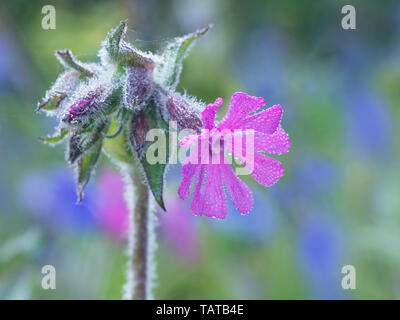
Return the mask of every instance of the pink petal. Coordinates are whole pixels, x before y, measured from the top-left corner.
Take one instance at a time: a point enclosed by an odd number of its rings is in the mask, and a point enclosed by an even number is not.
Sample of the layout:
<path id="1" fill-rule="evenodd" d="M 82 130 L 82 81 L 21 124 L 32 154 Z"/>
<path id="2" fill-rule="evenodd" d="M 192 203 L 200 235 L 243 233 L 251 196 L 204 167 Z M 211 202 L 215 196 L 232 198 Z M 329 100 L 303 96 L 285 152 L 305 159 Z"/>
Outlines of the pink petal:
<path id="1" fill-rule="evenodd" d="M 254 169 L 252 175 L 258 183 L 268 187 L 274 184 L 283 176 L 284 172 L 284 168 L 282 164 L 277 160 L 267 156 L 261 154 L 256 152 L 254 155 Z"/>
<path id="2" fill-rule="evenodd" d="M 189 135 L 187 136 L 186 136 L 182 139 L 179 141 L 178 145 L 181 146 L 189 146 L 195 141 L 199 139 L 201 137 L 198 135 Z"/>
<path id="3" fill-rule="evenodd" d="M 186 199 L 188 195 L 189 195 L 191 182 L 194 175 L 198 166 L 198 165 L 187 163 L 189 164 L 184 164 L 182 168 L 182 180 L 180 185 L 178 189 L 178 194 L 182 200 Z"/>
<path id="4" fill-rule="evenodd" d="M 250 96 L 245 93 L 237 92 L 232 96 L 229 109 L 226 115 L 222 120 L 218 126 L 219 129 L 236 129 L 240 128 L 241 122 L 250 114 L 265 105 L 265 100 L 261 97 L 256 97 Z"/>
<path id="5" fill-rule="evenodd" d="M 200 191 L 201 185 L 201 172 L 199 178 L 196 182 L 195 191 L 192 204 L 192 209 L 194 213 L 200 215 L 205 214 L 206 216 L 220 218 L 218 219 L 223 219 L 226 217 L 227 209 L 227 201 L 222 182 L 221 165 L 205 165 L 206 171 L 206 175 L 203 187 Z"/>
<path id="6" fill-rule="evenodd" d="M 215 119 L 217 110 L 218 110 L 219 106 L 223 104 L 223 98 L 219 98 L 215 100 L 214 104 L 209 104 L 202 112 L 201 117 L 202 115 L 202 119 L 203 127 L 206 129 L 210 129 L 214 128 Z"/>
<path id="7" fill-rule="evenodd" d="M 265 152 L 275 154 L 280 154 L 287 153 L 290 148 L 290 141 L 288 136 L 286 132 L 280 127 L 274 132 L 274 133 L 270 135 L 259 132 L 254 132 L 253 138 L 254 142 L 254 152 Z M 248 139 L 252 138 L 248 131 L 244 131 L 240 132 L 235 132 L 232 136 L 232 148 L 227 143 L 226 145 L 229 152 L 233 151 L 234 155 L 243 161 L 244 157 L 247 153 L 246 147 L 246 142 L 250 143 Z"/>
<path id="8" fill-rule="evenodd" d="M 284 173 L 284 169 L 282 165 L 279 161 L 272 158 L 264 155 L 255 151 L 254 154 L 254 158 L 250 159 L 250 152 L 248 156 L 245 143 L 242 137 L 242 148 L 240 148 L 240 139 L 232 144 L 231 148 L 227 148 L 239 159 L 250 172 L 257 182 L 261 184 L 266 186 L 270 186 L 277 182 L 281 178 Z M 252 163 L 249 163 L 250 160 Z M 233 146 L 233 150 L 231 149 Z"/>
<path id="9" fill-rule="evenodd" d="M 221 168 L 224 183 L 227 189 L 229 194 L 232 199 L 235 206 L 241 214 L 245 214 L 249 212 L 253 205 L 253 198 L 252 193 L 249 187 L 240 179 L 234 174 L 233 170 L 230 165 L 222 165 Z"/>
<path id="10" fill-rule="evenodd" d="M 202 185 L 204 178 L 205 169 L 205 165 L 200 165 L 196 167 L 193 197 L 191 206 L 193 213 L 194 213 L 198 215 L 202 215 L 203 209 L 201 199 L 201 191 Z"/>
<path id="11" fill-rule="evenodd" d="M 255 131 L 254 141 L 254 145 L 255 151 L 260 151 L 275 154 L 280 154 L 287 153 L 290 148 L 290 141 L 288 136 L 286 132 L 280 127 L 272 134 L 270 135 L 263 134 Z"/>
<path id="12" fill-rule="evenodd" d="M 280 123 L 282 115 L 282 109 L 280 105 L 276 105 L 272 107 L 262 111 L 243 120 L 239 125 L 241 130 L 251 129 L 267 134 L 273 134 L 277 129 Z"/>

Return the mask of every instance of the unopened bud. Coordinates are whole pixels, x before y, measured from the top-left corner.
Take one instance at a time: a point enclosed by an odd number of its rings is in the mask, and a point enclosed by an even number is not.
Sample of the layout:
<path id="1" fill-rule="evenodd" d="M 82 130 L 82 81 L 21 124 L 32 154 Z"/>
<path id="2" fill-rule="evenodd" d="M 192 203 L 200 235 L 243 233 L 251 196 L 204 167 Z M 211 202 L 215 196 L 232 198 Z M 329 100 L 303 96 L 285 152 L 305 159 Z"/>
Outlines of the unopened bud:
<path id="1" fill-rule="evenodd" d="M 171 119 L 177 122 L 180 128 L 184 128 L 193 129 L 199 131 L 202 127 L 201 116 L 201 112 L 197 106 L 197 102 L 192 102 L 185 99 L 179 95 L 173 95 L 168 98 L 166 103 L 166 107 L 171 117 Z"/>
<path id="2" fill-rule="evenodd" d="M 100 87 L 95 90 L 90 92 L 82 99 L 73 104 L 68 110 L 62 119 L 62 121 L 70 123 L 80 123 L 82 118 L 88 115 L 94 114 L 99 108 L 98 100 L 100 100 L 99 96 L 100 97 L 104 90 Z"/>
<path id="3" fill-rule="evenodd" d="M 150 78 L 151 74 L 151 70 L 144 67 L 128 67 L 127 71 L 126 90 L 125 88 L 126 96 L 126 102 L 128 107 L 140 106 L 142 104 L 150 97 L 152 90 L 152 83 Z"/>

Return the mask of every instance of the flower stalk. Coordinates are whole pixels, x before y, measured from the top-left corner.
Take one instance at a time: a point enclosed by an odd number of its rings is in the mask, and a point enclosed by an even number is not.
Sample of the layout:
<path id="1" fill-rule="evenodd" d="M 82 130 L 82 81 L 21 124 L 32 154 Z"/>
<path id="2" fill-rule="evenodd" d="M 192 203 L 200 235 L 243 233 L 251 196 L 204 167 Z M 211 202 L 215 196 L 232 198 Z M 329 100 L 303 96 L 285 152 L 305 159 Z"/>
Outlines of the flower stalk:
<path id="1" fill-rule="evenodd" d="M 125 196 L 130 212 L 129 242 L 128 253 L 129 260 L 127 274 L 127 282 L 124 289 L 124 298 L 131 300 L 147 300 L 152 298 L 151 288 L 154 268 L 152 265 L 154 261 L 153 257 L 156 246 L 155 241 L 155 233 L 153 212 L 151 204 L 151 196 L 148 186 L 143 182 L 142 175 L 137 173 L 138 167 L 130 166 L 126 171 L 126 192 Z"/>

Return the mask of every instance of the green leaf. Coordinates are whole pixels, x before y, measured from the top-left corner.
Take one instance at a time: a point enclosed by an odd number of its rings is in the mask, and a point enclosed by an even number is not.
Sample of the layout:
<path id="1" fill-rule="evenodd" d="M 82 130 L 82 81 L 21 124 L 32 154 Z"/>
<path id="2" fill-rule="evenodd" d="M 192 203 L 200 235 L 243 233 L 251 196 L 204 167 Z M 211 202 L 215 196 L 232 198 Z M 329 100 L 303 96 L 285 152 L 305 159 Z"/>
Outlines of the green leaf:
<path id="1" fill-rule="evenodd" d="M 66 136 L 69 132 L 69 130 L 65 128 L 62 128 L 56 135 L 45 137 L 41 137 L 39 138 L 42 142 L 51 144 L 55 144 L 62 141 Z"/>
<path id="2" fill-rule="evenodd" d="M 135 66 L 144 66 L 149 69 L 154 69 L 154 63 L 149 57 L 145 57 L 143 53 L 133 47 L 123 40 L 126 34 L 127 28 L 127 22 L 128 21 L 124 20 L 119 23 L 119 25 L 109 33 L 106 39 L 103 44 L 107 53 L 109 57 L 112 61 L 124 64 Z"/>
<path id="3" fill-rule="evenodd" d="M 86 77 L 93 77 L 94 73 L 86 68 L 83 63 L 80 62 L 75 58 L 70 50 L 57 50 L 56 52 L 56 56 L 62 65 L 66 68 L 70 68 L 82 73 L 80 74 Z"/>
<path id="4" fill-rule="evenodd" d="M 175 89 L 179 81 L 180 76 L 182 69 L 182 63 L 195 41 L 198 37 L 205 34 L 211 27 L 211 25 L 207 27 L 186 35 L 182 37 L 176 38 L 170 43 L 167 46 L 164 50 L 162 56 L 165 62 L 163 64 L 162 69 L 160 73 L 163 79 L 163 85 L 171 89 Z"/>
<path id="5" fill-rule="evenodd" d="M 113 117 L 105 138 L 109 139 L 113 139 L 117 137 L 123 130 L 124 125 L 126 121 L 126 116 L 128 112 L 127 108 L 122 108 L 118 113 L 118 114 Z"/>
<path id="6" fill-rule="evenodd" d="M 41 111 L 39 110 L 52 111 L 57 110 L 60 106 L 61 102 L 65 99 L 68 94 L 74 90 L 80 81 L 80 77 L 81 73 L 75 70 L 67 70 L 61 74 L 51 88 L 46 94 L 46 96 L 43 101 L 39 103 L 36 109 L 36 112 Z M 49 113 L 55 115 L 54 111 Z"/>
<path id="7" fill-rule="evenodd" d="M 129 137 L 130 133 L 124 125 L 125 122 L 130 120 L 131 118 L 126 108 L 123 108 L 121 112 L 121 119 L 118 121 L 118 117 L 114 117 L 111 121 L 106 134 L 106 138 L 103 142 L 103 151 L 107 154 L 112 158 L 118 161 L 126 163 L 131 163 L 134 161 L 132 152 L 128 145 Z M 121 130 L 122 128 L 122 132 L 118 132 Z"/>
<path id="8" fill-rule="evenodd" d="M 146 179 L 155 199 L 162 209 L 165 211 L 165 205 L 163 199 L 163 193 L 164 177 L 166 166 L 166 164 L 156 164 L 150 165 L 143 156 L 140 160 L 143 167 L 145 173 Z"/>
<path id="9" fill-rule="evenodd" d="M 167 163 L 159 163 L 151 164 L 147 161 L 146 152 L 150 145 L 155 142 L 150 141 L 146 141 L 146 135 L 149 130 L 157 128 L 163 130 L 165 134 L 167 143 L 165 153 L 166 157 L 165 160 L 167 161 L 169 156 L 168 152 L 169 148 L 168 143 L 168 127 L 162 119 L 160 111 L 156 106 L 153 99 L 151 103 L 139 112 L 135 113 L 132 120 L 132 125 L 130 137 L 131 145 L 144 171 L 148 185 L 155 199 L 160 206 L 165 211 L 165 207 L 163 197 L 164 176 Z"/>
<path id="10" fill-rule="evenodd" d="M 76 202 L 81 203 L 83 196 L 83 191 L 90 179 L 90 177 L 96 165 L 100 155 L 102 147 L 102 139 L 100 139 L 85 152 L 79 159 L 77 165 L 77 170 L 78 174 L 77 175 L 78 179 L 77 184 L 77 194 L 78 198 Z"/>
<path id="11" fill-rule="evenodd" d="M 116 28 L 109 33 L 105 41 L 105 48 L 110 58 L 116 60 L 118 56 L 120 48 L 120 44 L 126 33 L 127 29 L 127 21 L 123 19 Z"/>
<path id="12" fill-rule="evenodd" d="M 54 94 L 49 98 L 42 102 L 37 105 L 36 112 L 37 112 L 41 110 L 45 110 L 49 111 L 58 109 L 60 101 L 64 98 L 65 98 L 65 95 L 63 94 Z"/>

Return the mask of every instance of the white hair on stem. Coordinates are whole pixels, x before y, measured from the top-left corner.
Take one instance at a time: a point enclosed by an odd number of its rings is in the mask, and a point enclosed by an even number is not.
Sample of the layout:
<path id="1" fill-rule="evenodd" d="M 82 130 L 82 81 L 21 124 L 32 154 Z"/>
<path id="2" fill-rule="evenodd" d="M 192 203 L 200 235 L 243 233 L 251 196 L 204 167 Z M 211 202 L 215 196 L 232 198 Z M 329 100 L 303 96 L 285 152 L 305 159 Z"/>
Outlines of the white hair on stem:
<path id="1" fill-rule="evenodd" d="M 123 290 L 123 298 L 131 300 L 144 300 L 153 299 L 152 290 L 155 279 L 155 268 L 154 254 L 157 247 L 155 230 L 157 223 L 155 211 L 154 199 L 147 185 L 143 183 L 142 173 L 133 165 L 126 165 L 121 168 L 124 175 L 125 185 L 125 199 L 129 208 L 130 216 L 129 245 L 128 244 L 127 254 L 129 258 L 127 272 L 127 280 Z"/>

